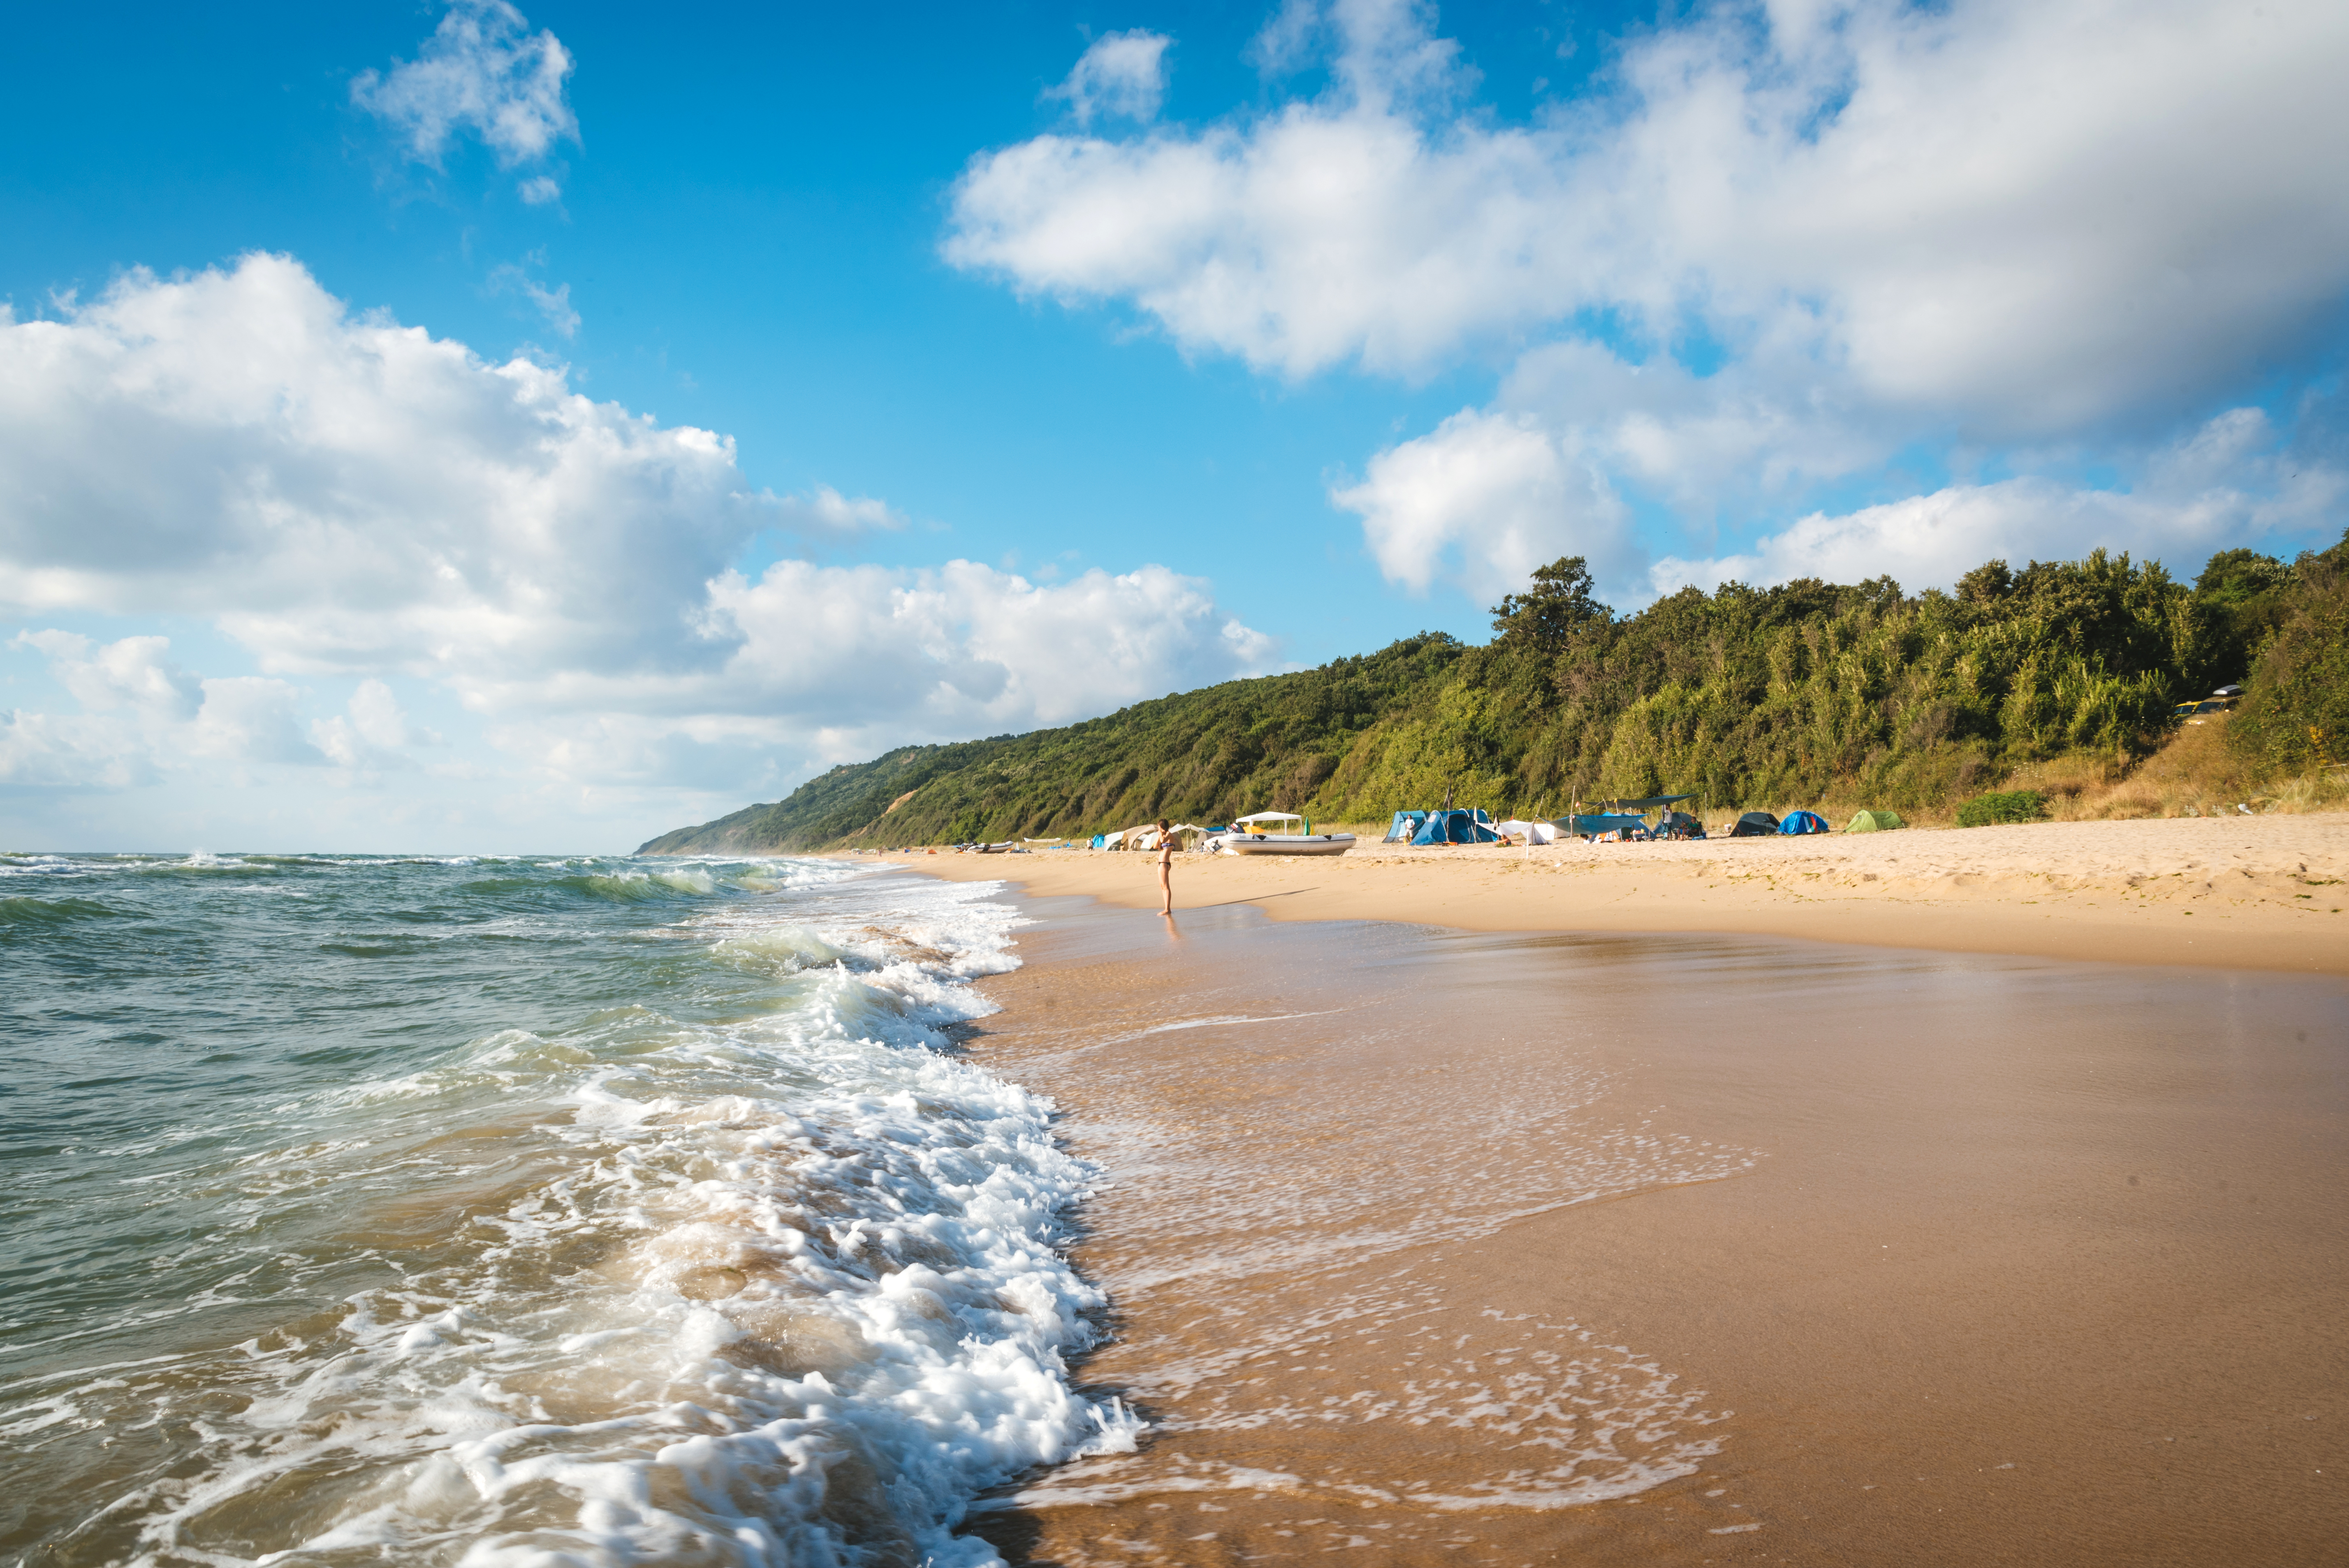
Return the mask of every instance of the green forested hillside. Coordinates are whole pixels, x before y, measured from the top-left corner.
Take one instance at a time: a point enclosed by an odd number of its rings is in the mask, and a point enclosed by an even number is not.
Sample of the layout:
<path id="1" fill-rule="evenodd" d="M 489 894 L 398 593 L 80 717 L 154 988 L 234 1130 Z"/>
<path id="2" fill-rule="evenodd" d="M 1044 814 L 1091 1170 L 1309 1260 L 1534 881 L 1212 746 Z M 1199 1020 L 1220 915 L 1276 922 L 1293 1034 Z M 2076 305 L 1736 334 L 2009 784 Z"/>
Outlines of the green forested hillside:
<path id="1" fill-rule="evenodd" d="M 640 853 L 800 849 L 841 842 L 895 845 L 1098 830 L 1172 814 L 1193 821 L 1307 799 L 1357 738 L 1441 684 L 1464 646 L 1441 634 L 1411 638 L 1373 654 L 1293 674 L 1233 682 L 1144 703 L 1075 726 L 968 743 L 899 748 L 872 762 L 836 768 L 777 802 L 652 840 Z"/>
<path id="2" fill-rule="evenodd" d="M 814 779 L 787 799 L 651 841 L 644 853 L 797 850 L 840 844 L 896 845 L 1093 832 L 1165 816 L 1206 823 L 1267 807 L 1359 822 L 1454 796 L 1500 813 L 1560 814 L 1575 799 L 1692 791 L 1709 810 L 1826 799 L 1930 811 L 2030 763 L 2083 752 L 2123 761 L 2160 743 L 2175 702 L 2248 676 L 2252 692 L 2236 727 L 2280 766 L 2339 758 L 2349 540 L 2291 565 L 2242 550 L 2217 556 L 2191 588 L 2152 563 L 2097 553 L 2077 562 L 1989 563 L 1964 577 L 1957 592 L 1906 595 L 1893 581 L 1684 591 L 1625 617 L 1597 601 L 1581 559 L 1559 561 L 1495 610 L 1494 642 L 1477 647 L 1433 633 L 1310 671 L 1237 682 L 1143 704 L 1074 727 L 952 745 L 906 748 Z"/>

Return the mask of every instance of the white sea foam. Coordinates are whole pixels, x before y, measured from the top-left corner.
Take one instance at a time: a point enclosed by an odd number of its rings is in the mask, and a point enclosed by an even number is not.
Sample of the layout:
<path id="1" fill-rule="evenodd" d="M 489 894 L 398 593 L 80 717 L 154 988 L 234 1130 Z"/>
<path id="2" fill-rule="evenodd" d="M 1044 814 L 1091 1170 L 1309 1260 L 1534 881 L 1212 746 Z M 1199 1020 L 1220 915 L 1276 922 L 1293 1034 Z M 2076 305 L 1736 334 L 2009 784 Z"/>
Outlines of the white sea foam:
<path id="1" fill-rule="evenodd" d="M 698 913 L 668 930 L 715 964 L 773 977 L 769 1006 L 739 1017 L 686 1023 L 638 1004 L 609 1008 L 557 1035 L 500 1029 L 419 1070 L 281 1106 L 288 1136 L 216 1177 L 254 1204 L 335 1202 L 341 1249 L 389 1262 L 398 1279 L 350 1295 L 332 1319 L 289 1326 L 214 1356 L 15 1392 L 0 1421 L 14 1429 L 121 1426 L 140 1410 L 204 1405 L 191 1452 L 108 1501 L 106 1528 L 130 1537 L 88 1560 L 238 1563 L 359 1552 L 389 1561 L 463 1564 L 994 1563 L 991 1548 L 953 1532 L 977 1494 L 1041 1463 L 1133 1449 L 1136 1418 L 1072 1389 L 1065 1357 L 1090 1343 L 1102 1298 L 1060 1255 L 1061 1217 L 1092 1174 L 1054 1141 L 1050 1104 L 957 1057 L 954 1029 L 991 1009 L 966 982 L 1009 967 L 1013 913 L 987 892 L 820 865 L 730 863 L 582 871 L 688 894 L 758 882 L 818 894 Z"/>

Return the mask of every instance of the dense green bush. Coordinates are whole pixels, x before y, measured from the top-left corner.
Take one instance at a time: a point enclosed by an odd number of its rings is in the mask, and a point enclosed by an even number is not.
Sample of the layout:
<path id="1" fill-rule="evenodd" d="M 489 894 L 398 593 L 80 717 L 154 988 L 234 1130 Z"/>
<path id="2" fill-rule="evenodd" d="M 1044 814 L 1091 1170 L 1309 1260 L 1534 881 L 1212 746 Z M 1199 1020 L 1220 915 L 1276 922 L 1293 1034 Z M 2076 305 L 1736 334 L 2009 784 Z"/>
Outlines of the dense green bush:
<path id="1" fill-rule="evenodd" d="M 1968 576 L 1959 594 L 1905 595 L 1889 578 L 1850 586 L 1804 580 L 1764 591 L 1729 583 L 1710 595 L 1692 587 L 1622 619 L 1590 601 L 1581 561 L 1559 562 L 1495 611 L 1495 642 L 1463 652 L 1444 692 L 1358 738 L 1316 799 L 1323 815 L 1361 820 L 1454 794 L 1500 810 L 1559 815 L 1575 800 L 1687 790 L 1714 808 L 1843 794 L 1895 809 L 1933 808 L 2025 762 L 2080 750 L 2139 755 L 2166 734 L 2173 704 L 2211 678 L 2202 613 L 2159 565 L 2097 552 L 2079 562 L 2032 563 L 2018 573 L 1995 561 Z"/>
<path id="2" fill-rule="evenodd" d="M 2042 792 L 2032 790 L 1986 792 L 1962 803 L 1958 810 L 1957 818 L 1960 826 L 1969 828 L 2000 824 L 2036 821 L 2047 816 L 2046 799 Z"/>
<path id="3" fill-rule="evenodd" d="M 2229 744 L 2277 774 L 2290 774 L 2349 761 L 2349 536 L 2324 554 L 2302 557 L 2277 609 L 2277 626 L 2253 668 L 2239 709 L 2229 725 Z"/>

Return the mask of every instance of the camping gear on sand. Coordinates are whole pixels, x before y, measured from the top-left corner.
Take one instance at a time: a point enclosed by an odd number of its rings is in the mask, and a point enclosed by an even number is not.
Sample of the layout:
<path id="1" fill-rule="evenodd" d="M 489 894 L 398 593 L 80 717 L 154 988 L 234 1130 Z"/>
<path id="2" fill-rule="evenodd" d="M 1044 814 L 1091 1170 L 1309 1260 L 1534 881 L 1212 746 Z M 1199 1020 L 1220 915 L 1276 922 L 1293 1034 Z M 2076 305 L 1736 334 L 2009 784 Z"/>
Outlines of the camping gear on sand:
<path id="1" fill-rule="evenodd" d="M 1856 813 L 1845 830 L 1853 833 L 1895 830 L 1904 826 L 1901 819 L 1895 813 L 1889 811 L 1863 810 Z"/>
<path id="2" fill-rule="evenodd" d="M 1528 846 L 1556 842 L 1559 830 L 1549 821 L 1512 819 L 1495 824 L 1495 831 L 1504 839 L 1522 839 Z"/>
<path id="3" fill-rule="evenodd" d="M 1389 843 L 1400 842 L 1409 843 L 1430 814 L 1423 810 L 1397 810 L 1383 841 Z"/>
<path id="4" fill-rule="evenodd" d="M 1489 843 L 1500 841 L 1500 838 L 1488 815 L 1480 808 L 1474 810 L 1451 810 L 1431 813 L 1411 840 L 1412 845 L 1422 846 L 1458 843 Z"/>
<path id="5" fill-rule="evenodd" d="M 1144 824 L 1124 830 L 1122 836 L 1123 849 L 1154 851 L 1161 848 L 1161 836 L 1155 824 Z M 1196 835 L 1204 839 L 1209 834 L 1210 830 L 1188 823 L 1177 823 L 1170 826 L 1164 837 L 1175 841 L 1178 849 L 1185 835 Z"/>
<path id="6" fill-rule="evenodd" d="M 1779 819 L 1765 811 L 1749 811 L 1741 816 L 1732 830 L 1730 836 L 1735 838 L 1777 835 L 1780 829 Z"/>
<path id="7" fill-rule="evenodd" d="M 1557 826 L 1567 833 L 1598 841 L 1600 835 L 1638 830 L 1643 837 L 1647 824 L 1641 816 L 1620 813 L 1582 813 L 1557 820 Z"/>
<path id="8" fill-rule="evenodd" d="M 1779 830 L 1782 834 L 1788 836 L 1828 833 L 1831 830 L 1829 824 L 1816 813 L 1805 810 L 1798 810 L 1788 814 L 1782 821 Z"/>

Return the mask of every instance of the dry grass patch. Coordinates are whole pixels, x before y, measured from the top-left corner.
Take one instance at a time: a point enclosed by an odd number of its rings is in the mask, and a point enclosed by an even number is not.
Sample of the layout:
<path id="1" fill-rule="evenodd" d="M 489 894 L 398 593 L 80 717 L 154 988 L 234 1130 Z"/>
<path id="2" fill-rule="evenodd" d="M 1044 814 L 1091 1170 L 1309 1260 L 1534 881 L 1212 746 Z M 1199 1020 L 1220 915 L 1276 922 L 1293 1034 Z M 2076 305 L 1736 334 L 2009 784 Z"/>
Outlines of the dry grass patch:
<path id="1" fill-rule="evenodd" d="M 2302 779 L 2274 780 L 2227 744 L 2228 714 L 2214 714 L 2186 721 L 2163 748 L 2131 769 L 2106 758 L 2077 756 L 2056 758 L 2016 770 L 2004 788 L 2039 789 L 2048 797 L 2053 820 L 2072 820 L 2232 815 L 2246 804 L 2254 810 L 2310 811 L 2333 809 L 2349 797 L 2349 769 L 2330 769 Z"/>

